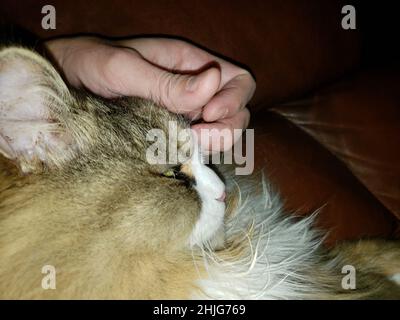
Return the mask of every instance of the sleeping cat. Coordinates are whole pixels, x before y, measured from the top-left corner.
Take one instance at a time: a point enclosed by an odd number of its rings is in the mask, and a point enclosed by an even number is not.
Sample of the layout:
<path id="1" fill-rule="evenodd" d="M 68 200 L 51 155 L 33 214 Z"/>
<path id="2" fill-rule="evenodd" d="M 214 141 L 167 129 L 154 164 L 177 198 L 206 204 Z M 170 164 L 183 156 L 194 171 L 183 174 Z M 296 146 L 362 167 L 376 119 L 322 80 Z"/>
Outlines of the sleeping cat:
<path id="1" fill-rule="evenodd" d="M 153 128 L 161 129 L 168 137 L 168 122 L 175 121 L 179 132 L 189 127 L 189 122 L 182 117 L 171 113 L 149 101 L 135 98 L 123 98 L 110 101 L 68 88 L 51 64 L 35 52 L 16 46 L 0 47 L 0 299 L 185 299 L 194 298 L 231 299 L 307 299 L 400 298 L 400 290 L 396 284 L 400 271 L 400 247 L 398 242 L 370 241 L 343 244 L 329 251 L 323 248 L 321 234 L 312 228 L 313 216 L 299 221 L 283 213 L 281 201 L 262 175 L 241 178 L 234 175 L 229 167 L 213 168 L 204 164 L 204 157 L 195 143 L 185 163 L 151 164 L 146 160 L 146 151 L 151 143 L 145 136 Z M 356 272 L 355 289 L 343 286 L 342 268 L 347 265 L 353 266 Z M 55 272 L 54 287 L 43 287 L 43 266 L 52 266 Z M 179 152 L 187 152 L 181 144 Z"/>

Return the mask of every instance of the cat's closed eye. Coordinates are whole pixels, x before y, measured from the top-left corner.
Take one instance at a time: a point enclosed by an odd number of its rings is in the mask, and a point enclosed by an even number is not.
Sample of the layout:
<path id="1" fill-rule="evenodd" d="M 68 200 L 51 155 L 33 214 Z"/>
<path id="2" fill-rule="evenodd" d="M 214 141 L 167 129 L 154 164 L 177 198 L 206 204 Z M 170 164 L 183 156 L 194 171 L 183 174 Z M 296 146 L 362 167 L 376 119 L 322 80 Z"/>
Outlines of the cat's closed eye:
<path id="1" fill-rule="evenodd" d="M 195 185 L 195 179 L 190 173 L 184 165 L 177 165 L 164 171 L 162 174 L 163 177 L 170 178 L 183 181 L 184 182 L 189 186 L 191 186 Z"/>

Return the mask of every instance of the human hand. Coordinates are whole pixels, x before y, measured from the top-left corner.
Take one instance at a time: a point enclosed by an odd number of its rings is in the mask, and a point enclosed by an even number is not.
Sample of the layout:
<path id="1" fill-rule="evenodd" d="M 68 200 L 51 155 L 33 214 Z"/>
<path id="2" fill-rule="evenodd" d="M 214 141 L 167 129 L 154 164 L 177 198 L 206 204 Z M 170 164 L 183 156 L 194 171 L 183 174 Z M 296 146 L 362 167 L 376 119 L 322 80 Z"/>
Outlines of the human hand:
<path id="1" fill-rule="evenodd" d="M 193 125 L 192 129 L 199 133 L 201 129 L 216 129 L 220 131 L 227 129 L 232 133 L 230 138 L 224 135 L 224 139 L 231 139 L 221 144 L 222 151 L 230 148 L 239 136 L 233 134 L 233 129 L 243 129 L 248 126 L 250 114 L 246 106 L 253 95 L 256 87 L 254 79 L 249 72 L 184 41 L 164 38 L 141 38 L 118 41 L 107 41 L 99 38 L 89 37 L 59 39 L 48 41 L 46 45 L 63 71 L 70 84 L 77 87 L 82 86 L 99 95 L 109 98 L 120 96 L 135 96 L 152 99 L 174 112 L 184 114 L 192 120 L 203 119 L 204 121 Z M 211 146 L 216 145 L 214 140 L 220 140 L 220 135 L 214 134 L 209 141 L 200 141 L 204 150 L 211 150 Z"/>

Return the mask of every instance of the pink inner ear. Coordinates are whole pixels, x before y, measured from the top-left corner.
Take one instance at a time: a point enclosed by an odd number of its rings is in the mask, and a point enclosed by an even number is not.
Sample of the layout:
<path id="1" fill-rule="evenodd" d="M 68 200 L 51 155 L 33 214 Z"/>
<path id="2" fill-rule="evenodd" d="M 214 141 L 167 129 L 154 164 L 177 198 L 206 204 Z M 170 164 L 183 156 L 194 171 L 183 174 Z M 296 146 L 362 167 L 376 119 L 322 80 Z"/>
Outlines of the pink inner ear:
<path id="1" fill-rule="evenodd" d="M 6 156 L 10 158 L 15 158 L 21 156 L 27 159 L 39 158 L 42 162 L 46 160 L 46 152 L 56 146 L 57 142 L 54 133 L 58 131 L 59 126 L 49 119 L 49 112 L 46 102 L 46 93 L 42 86 L 43 81 L 51 79 L 39 79 L 44 76 L 40 67 L 37 63 L 33 63 L 26 58 L 11 56 L 12 57 L 0 59 L 0 151 Z"/>
<path id="2" fill-rule="evenodd" d="M 1 133 L 4 140 L 12 151 L 12 158 L 22 154 L 25 158 L 32 159 L 36 157 L 43 161 L 46 161 L 46 153 L 47 149 L 51 149 L 56 141 L 52 137 L 51 130 L 52 132 L 51 126 L 48 122 L 40 120 L 15 120 L 13 119 L 1 124 L 0 127 Z"/>

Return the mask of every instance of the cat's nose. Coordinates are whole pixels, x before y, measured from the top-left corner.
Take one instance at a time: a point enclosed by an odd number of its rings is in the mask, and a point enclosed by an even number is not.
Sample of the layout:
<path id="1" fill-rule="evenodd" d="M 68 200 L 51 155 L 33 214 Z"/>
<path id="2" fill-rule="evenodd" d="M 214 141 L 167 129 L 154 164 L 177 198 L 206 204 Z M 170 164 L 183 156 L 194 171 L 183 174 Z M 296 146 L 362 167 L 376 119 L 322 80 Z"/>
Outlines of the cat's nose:
<path id="1" fill-rule="evenodd" d="M 217 201 L 224 202 L 226 198 L 226 192 L 224 191 L 220 197 L 216 199 Z"/>

